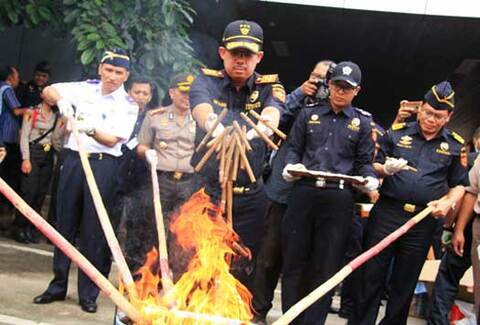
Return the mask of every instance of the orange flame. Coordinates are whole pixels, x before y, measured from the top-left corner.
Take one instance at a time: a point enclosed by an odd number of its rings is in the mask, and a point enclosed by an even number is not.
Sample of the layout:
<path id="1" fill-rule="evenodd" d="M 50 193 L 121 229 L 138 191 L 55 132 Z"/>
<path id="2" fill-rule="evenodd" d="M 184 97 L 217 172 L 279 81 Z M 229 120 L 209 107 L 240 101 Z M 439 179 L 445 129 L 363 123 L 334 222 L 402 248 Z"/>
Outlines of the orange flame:
<path id="1" fill-rule="evenodd" d="M 171 230 L 175 234 L 177 242 L 185 252 L 192 249 L 195 253 L 188 266 L 188 270 L 180 278 L 172 289 L 160 296 L 157 289 L 159 278 L 151 274 L 152 264 L 157 258 L 156 249 L 149 253 L 145 265 L 138 271 L 142 278 L 136 283 L 141 300 L 135 303 L 145 316 L 153 324 L 213 324 L 215 316 L 224 320 L 219 323 L 226 323 L 225 319 L 235 320 L 237 324 L 250 321 L 253 316 L 251 306 L 252 296 L 245 286 L 238 281 L 229 271 L 229 260 L 235 253 L 230 246 L 240 238 L 223 219 L 220 209 L 211 202 L 209 196 L 201 189 L 196 193 L 181 207 L 180 212 L 174 219 L 171 225 Z M 203 317 L 209 315 L 213 317 Z"/>

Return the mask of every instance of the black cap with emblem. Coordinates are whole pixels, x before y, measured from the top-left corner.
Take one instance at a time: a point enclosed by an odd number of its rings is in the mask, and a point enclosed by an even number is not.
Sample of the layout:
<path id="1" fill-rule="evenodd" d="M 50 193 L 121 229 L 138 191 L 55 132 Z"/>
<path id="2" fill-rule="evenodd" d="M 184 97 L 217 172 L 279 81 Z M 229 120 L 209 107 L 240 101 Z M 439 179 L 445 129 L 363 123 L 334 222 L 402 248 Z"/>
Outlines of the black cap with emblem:
<path id="1" fill-rule="evenodd" d="M 129 70 L 130 63 L 130 59 L 128 55 L 126 50 L 117 48 L 111 51 L 105 51 L 101 60 L 101 63 L 103 63 L 125 68 Z"/>
<path id="2" fill-rule="evenodd" d="M 362 75 L 361 71 L 359 67 L 356 63 L 349 61 L 344 61 L 337 64 L 334 69 L 331 76 L 331 81 L 344 81 L 353 87 L 357 87 L 361 84 Z"/>
<path id="3" fill-rule="evenodd" d="M 224 31 L 222 41 L 226 49 L 229 50 L 237 49 L 239 48 L 246 49 L 254 53 L 258 53 L 261 49 L 263 42 L 263 31 L 261 27 L 256 22 L 244 20 L 238 20 L 228 24 Z"/>
<path id="4" fill-rule="evenodd" d="M 443 81 L 435 85 L 425 94 L 424 99 L 427 103 L 435 109 L 440 110 L 453 110 L 455 105 L 454 100 L 454 95 L 455 93 L 451 85 L 448 81 Z"/>

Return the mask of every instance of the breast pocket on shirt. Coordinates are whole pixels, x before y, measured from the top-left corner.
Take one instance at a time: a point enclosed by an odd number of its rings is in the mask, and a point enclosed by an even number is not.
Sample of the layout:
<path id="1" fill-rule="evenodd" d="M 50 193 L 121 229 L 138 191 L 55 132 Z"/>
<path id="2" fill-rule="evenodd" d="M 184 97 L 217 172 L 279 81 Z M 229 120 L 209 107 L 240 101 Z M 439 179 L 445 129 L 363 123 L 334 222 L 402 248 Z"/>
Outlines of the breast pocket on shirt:
<path id="1" fill-rule="evenodd" d="M 164 141 L 172 139 L 174 137 L 174 133 L 171 127 L 170 128 L 168 123 L 164 125 L 163 124 L 157 127 L 156 126 L 155 139 L 159 141 Z"/>
<path id="2" fill-rule="evenodd" d="M 306 133 L 307 143 L 315 145 L 319 145 L 323 143 L 326 139 L 325 134 L 325 128 L 320 124 L 313 124 L 309 123 L 307 124 Z"/>

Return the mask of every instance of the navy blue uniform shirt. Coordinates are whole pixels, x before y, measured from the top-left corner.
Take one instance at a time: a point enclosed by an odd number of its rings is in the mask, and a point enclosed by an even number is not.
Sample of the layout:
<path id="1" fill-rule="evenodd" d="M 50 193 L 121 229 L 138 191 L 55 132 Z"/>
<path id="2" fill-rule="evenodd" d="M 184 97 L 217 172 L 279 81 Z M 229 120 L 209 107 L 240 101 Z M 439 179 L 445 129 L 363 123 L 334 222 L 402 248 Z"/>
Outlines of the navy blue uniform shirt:
<path id="1" fill-rule="evenodd" d="M 278 109 L 281 114 L 284 110 L 284 101 L 278 94 L 278 88 L 284 89 L 274 75 L 262 76 L 267 78 L 262 79 L 258 73 L 254 73 L 247 81 L 245 85 L 237 91 L 228 75 L 223 70 L 221 71 L 206 69 L 202 69 L 202 73 L 196 78 L 191 87 L 190 92 L 190 106 L 193 108 L 198 105 L 204 103 L 210 104 L 213 108 L 215 113 L 219 115 L 223 108 L 228 108 L 228 113 L 222 122 L 224 126 L 232 125 L 233 121 L 237 121 L 241 126 L 247 124 L 240 116 L 241 112 L 247 113 L 250 110 L 254 110 L 260 114 L 263 109 L 268 106 L 272 106 Z M 257 180 L 261 178 L 264 167 L 266 150 L 266 146 L 262 139 L 257 138 L 249 142 L 253 150 L 247 153 L 247 157 Z M 218 178 L 218 161 L 213 154 L 200 172 L 209 178 Z M 246 172 L 242 171 L 238 174 L 235 184 L 239 186 L 249 185 L 250 181 Z M 206 152 L 208 148 L 205 148 L 193 154 L 191 163 L 194 168 Z M 195 142 L 196 147 L 207 133 L 197 124 Z M 251 117 L 252 121 L 256 122 L 255 118 Z M 246 129 L 251 129 L 248 125 Z"/>
<path id="2" fill-rule="evenodd" d="M 0 112 L 0 130 L 1 134 L 0 138 L 6 143 L 18 143 L 19 137 L 19 133 L 21 118 L 14 115 L 14 109 L 19 108 L 21 106 L 18 100 L 12 87 L 5 82 L 4 81 L 0 81 L 1 96 L 0 100 L 2 101 L 0 104 L 1 109 Z"/>
<path id="3" fill-rule="evenodd" d="M 289 147 L 286 159 L 287 164 L 303 163 L 307 169 L 351 175 L 369 176 L 377 177 L 373 168 L 374 144 L 372 137 L 372 119 L 369 113 L 354 107 L 348 106 L 338 113 L 334 112 L 329 104 L 319 106 L 307 107 L 300 111 L 289 136 Z"/>
<path id="4" fill-rule="evenodd" d="M 429 202 L 440 198 L 452 188 L 458 185 L 468 185 L 468 172 L 466 152 L 461 137 L 444 127 L 435 138 L 427 141 L 423 135 L 417 122 L 394 124 L 379 141 L 381 147 L 376 157 L 376 161 L 383 164 L 387 157 L 402 158 L 408 161 L 409 165 L 417 169 L 417 173 L 403 170 L 391 176 L 386 176 L 380 190 L 381 195 L 403 202 L 419 205 L 425 205 Z"/>

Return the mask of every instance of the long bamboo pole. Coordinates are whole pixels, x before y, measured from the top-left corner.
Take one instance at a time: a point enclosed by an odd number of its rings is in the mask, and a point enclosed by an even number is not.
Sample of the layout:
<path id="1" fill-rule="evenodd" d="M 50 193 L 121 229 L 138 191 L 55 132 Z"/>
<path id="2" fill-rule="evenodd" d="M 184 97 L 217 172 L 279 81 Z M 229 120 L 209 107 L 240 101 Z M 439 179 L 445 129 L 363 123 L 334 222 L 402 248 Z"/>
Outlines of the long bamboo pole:
<path id="1" fill-rule="evenodd" d="M 378 254 L 426 217 L 432 212 L 432 207 L 429 206 L 417 214 L 395 231 L 386 237 L 377 244 L 353 260 L 341 269 L 336 274 L 294 305 L 276 321 L 271 325 L 285 325 L 291 322 L 306 309 L 326 294 L 346 278 L 355 270 L 369 260 Z"/>
<path id="2" fill-rule="evenodd" d="M 160 192 L 157 171 L 157 162 L 153 161 L 151 164 L 151 174 L 153 193 L 154 212 L 155 214 L 156 224 L 158 239 L 159 263 L 160 267 L 163 290 L 166 292 L 170 290 L 173 286 L 173 282 L 169 266 L 169 262 L 167 246 L 167 242 L 164 222 L 160 198 Z"/>
<path id="3" fill-rule="evenodd" d="M 78 250 L 50 225 L 17 194 L 1 177 L 0 179 L 0 191 L 27 219 L 83 271 L 116 305 L 120 309 L 131 319 L 137 323 L 142 324 L 144 323 L 141 313 L 111 284 L 109 280 L 100 273 L 91 262 L 86 259 Z"/>
<path id="4" fill-rule="evenodd" d="M 114 259 L 117 264 L 119 272 L 132 302 L 137 300 L 137 293 L 135 284 L 132 276 L 121 250 L 120 245 L 116 237 L 98 188 L 94 176 L 88 157 L 79 136 L 75 120 L 71 117 L 70 122 L 72 129 L 72 133 L 77 144 L 82 166 L 84 170 L 88 186 L 90 190 L 98 217 Z"/>

